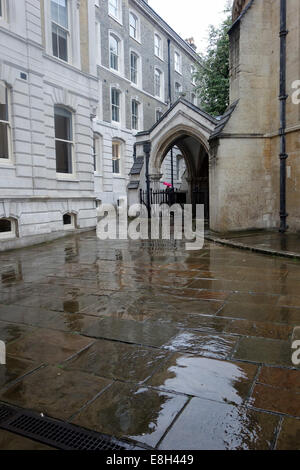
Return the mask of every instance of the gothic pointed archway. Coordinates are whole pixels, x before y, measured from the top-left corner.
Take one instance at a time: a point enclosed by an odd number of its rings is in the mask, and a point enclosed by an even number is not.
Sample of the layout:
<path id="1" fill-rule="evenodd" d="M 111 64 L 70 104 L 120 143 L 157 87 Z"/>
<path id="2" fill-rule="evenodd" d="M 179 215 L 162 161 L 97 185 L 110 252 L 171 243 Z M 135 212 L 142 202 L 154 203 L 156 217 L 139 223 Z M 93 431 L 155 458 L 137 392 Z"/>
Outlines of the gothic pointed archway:
<path id="1" fill-rule="evenodd" d="M 147 167 L 145 173 L 149 175 L 152 190 L 157 190 L 161 187 L 162 171 L 162 164 L 174 147 L 178 149 L 185 162 L 186 168 L 185 183 L 186 203 L 204 204 L 206 217 L 208 220 L 209 214 L 209 139 L 217 124 L 217 122 L 214 118 L 185 100 L 180 98 L 169 110 L 153 128 L 146 132 L 139 133 L 137 136 L 137 146 L 144 146 L 146 141 L 149 145 L 149 151 L 146 158 Z M 145 191 L 148 189 L 144 186 Z"/>

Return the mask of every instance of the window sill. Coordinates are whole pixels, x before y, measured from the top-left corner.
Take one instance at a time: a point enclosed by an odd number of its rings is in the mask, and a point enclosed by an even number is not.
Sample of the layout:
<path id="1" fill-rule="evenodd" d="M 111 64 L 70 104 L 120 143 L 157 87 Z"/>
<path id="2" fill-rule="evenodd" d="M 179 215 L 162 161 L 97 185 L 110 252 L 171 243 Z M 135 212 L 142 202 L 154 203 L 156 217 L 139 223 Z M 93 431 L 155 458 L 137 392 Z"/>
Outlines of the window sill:
<path id="1" fill-rule="evenodd" d="M 131 82 L 131 86 L 141 92 L 143 92 L 143 89 L 141 84 L 136 84 L 133 82 Z"/>
<path id="2" fill-rule="evenodd" d="M 174 69 L 175 72 L 181 76 L 182 76 L 182 71 L 177 71 L 179 70 Z"/>
<path id="3" fill-rule="evenodd" d="M 130 39 L 134 40 L 134 41 L 140 45 L 141 45 L 141 40 L 138 38 L 134 38 L 134 37 L 130 35 L 130 37 L 129 35 Z"/>
<path id="4" fill-rule="evenodd" d="M 154 98 L 158 101 L 162 103 L 162 104 L 166 106 L 166 104 L 163 98 L 158 96 L 154 95 Z"/>
<path id="5" fill-rule="evenodd" d="M 4 17 L 0 17 L 0 27 L 8 28 L 9 26 L 9 25 L 5 18 Z"/>
<path id="6" fill-rule="evenodd" d="M 15 234 L 13 233 L 11 234 L 5 235 L 1 234 L 3 235 L 0 235 L 0 242 L 3 241 L 13 240 L 17 238 Z"/>
<path id="7" fill-rule="evenodd" d="M 163 57 L 157 56 L 159 55 L 154 54 L 155 58 L 156 58 L 162 61 L 163 63 L 164 61 Z"/>
<path id="8" fill-rule="evenodd" d="M 118 129 L 120 129 L 122 126 L 121 122 L 111 121 L 112 126 L 114 126 Z"/>
<path id="9" fill-rule="evenodd" d="M 123 72 L 121 71 L 116 70 L 110 67 L 109 66 L 109 71 L 118 77 L 123 78 L 125 78 Z"/>
<path id="10" fill-rule="evenodd" d="M 7 159 L 1 159 L 0 157 L 0 167 L 5 168 L 15 169 L 16 167 L 15 165 L 11 160 Z"/>
<path id="11" fill-rule="evenodd" d="M 79 180 L 76 176 L 76 175 L 69 174 L 57 173 L 56 174 L 56 180 L 61 181 L 78 182 L 79 182 Z"/>
<path id="12" fill-rule="evenodd" d="M 110 13 L 108 13 L 108 16 L 119 24 L 119 25 L 123 26 L 122 20 L 121 19 L 114 16 Z"/>

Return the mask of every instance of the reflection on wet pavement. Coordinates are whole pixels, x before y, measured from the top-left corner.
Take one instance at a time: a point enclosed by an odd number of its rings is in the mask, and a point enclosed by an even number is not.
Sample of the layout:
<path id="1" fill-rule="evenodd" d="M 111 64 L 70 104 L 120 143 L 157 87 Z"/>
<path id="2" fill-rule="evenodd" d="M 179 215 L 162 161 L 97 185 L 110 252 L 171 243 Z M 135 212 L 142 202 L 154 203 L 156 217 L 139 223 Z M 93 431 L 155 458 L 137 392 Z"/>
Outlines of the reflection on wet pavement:
<path id="1" fill-rule="evenodd" d="M 211 450 L 264 450 L 270 448 L 274 437 L 274 430 L 278 422 L 278 417 L 266 414 L 255 412 L 244 408 L 202 400 L 197 398 L 193 398 L 178 419 L 173 427 L 162 442 L 160 446 L 162 450 L 178 449 Z M 177 439 L 180 434 L 180 440 Z"/>
<path id="2" fill-rule="evenodd" d="M 149 384 L 156 387 L 200 397 L 225 402 L 240 404 L 245 400 L 257 371 L 257 366 L 250 364 L 241 364 L 201 358 L 186 354 L 175 354 L 171 359 L 167 361 L 159 371 L 150 380 Z"/>
<path id="3" fill-rule="evenodd" d="M 300 449 L 300 370 L 292 361 L 291 343 L 295 337 L 294 328 L 300 325 L 300 261 L 270 257 L 218 246 L 208 242 L 200 252 L 185 252 L 182 242 L 101 242 L 90 232 L 48 244 L 0 254 L 0 339 L 7 345 L 7 364 L 0 367 L 0 401 L 27 408 L 98 431 L 132 440 L 162 449 Z M 38 448 L 36 443 L 16 437 L 10 441 L 15 448 Z M 0 432 L 0 448 L 10 448 L 9 435 Z"/>

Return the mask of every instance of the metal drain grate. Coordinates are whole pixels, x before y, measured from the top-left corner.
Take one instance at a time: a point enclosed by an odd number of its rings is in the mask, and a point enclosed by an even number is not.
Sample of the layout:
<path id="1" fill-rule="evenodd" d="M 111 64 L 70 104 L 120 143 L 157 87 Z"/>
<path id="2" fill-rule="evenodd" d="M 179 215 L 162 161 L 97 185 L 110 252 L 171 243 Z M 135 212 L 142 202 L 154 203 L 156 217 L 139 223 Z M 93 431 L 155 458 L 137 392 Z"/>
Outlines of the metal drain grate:
<path id="1" fill-rule="evenodd" d="M 125 441 L 120 441 L 112 437 L 86 430 L 70 424 L 62 422 L 46 417 L 42 417 L 26 410 L 20 410 L 14 407 L 0 406 L 0 427 L 6 430 L 43 443 L 61 450 L 93 450 L 112 451 L 133 450 L 138 448 L 134 445 Z"/>
<path id="2" fill-rule="evenodd" d="M 0 423 L 5 420 L 14 415 L 14 411 L 4 406 L 1 406 L 0 409 Z"/>

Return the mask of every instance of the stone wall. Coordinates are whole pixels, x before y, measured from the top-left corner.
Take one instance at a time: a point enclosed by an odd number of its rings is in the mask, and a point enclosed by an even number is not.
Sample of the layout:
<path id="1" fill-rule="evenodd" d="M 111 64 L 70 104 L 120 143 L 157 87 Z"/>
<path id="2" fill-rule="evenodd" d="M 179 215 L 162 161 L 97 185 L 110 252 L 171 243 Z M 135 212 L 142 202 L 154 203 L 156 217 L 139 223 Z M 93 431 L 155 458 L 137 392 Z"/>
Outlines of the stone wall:
<path id="1" fill-rule="evenodd" d="M 279 228 L 279 199 L 280 195 L 279 176 L 279 89 L 279 46 L 280 2 L 276 0 L 254 0 L 238 23 L 234 25 L 230 33 L 231 49 L 231 102 L 239 101 L 228 122 L 213 144 L 217 150 L 211 157 L 211 228 L 217 231 L 240 230 L 263 228 Z M 287 163 L 287 209 L 290 229 L 296 231 L 300 229 L 299 196 L 299 181 L 300 163 L 299 156 L 300 120 L 299 107 L 292 103 L 292 83 L 299 79 L 300 67 L 299 40 L 300 8 L 298 0 L 287 1 L 288 12 L 287 67 L 287 91 L 289 95 L 287 106 L 287 149 L 289 156 Z"/>

